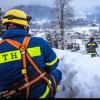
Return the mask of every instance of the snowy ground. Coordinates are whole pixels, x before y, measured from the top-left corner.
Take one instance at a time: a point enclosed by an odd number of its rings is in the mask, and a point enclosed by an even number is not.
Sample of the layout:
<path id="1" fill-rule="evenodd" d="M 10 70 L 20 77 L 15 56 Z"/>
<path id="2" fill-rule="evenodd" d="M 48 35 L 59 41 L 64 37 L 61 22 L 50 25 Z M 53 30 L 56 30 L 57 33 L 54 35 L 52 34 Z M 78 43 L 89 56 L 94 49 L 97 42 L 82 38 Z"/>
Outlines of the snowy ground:
<path id="1" fill-rule="evenodd" d="M 60 59 L 59 67 L 58 67 L 62 72 L 62 80 L 60 86 L 59 84 L 59 89 L 55 97 L 56 98 L 100 98 L 100 57 L 96 57 L 92 58 L 90 55 L 86 54 L 85 53 L 85 49 L 83 45 L 83 49 L 78 52 L 73 52 L 60 50 L 54 49 L 56 53 L 61 60 Z M 100 48 L 98 48 L 98 53 L 100 53 Z"/>

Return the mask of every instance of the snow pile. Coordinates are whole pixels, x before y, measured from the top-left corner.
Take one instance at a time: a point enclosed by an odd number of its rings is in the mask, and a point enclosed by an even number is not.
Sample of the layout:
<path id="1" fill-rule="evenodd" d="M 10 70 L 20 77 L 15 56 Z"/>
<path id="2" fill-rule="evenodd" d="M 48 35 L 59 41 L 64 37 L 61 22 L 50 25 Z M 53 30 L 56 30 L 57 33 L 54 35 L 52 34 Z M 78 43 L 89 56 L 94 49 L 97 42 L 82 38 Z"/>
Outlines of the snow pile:
<path id="1" fill-rule="evenodd" d="M 44 32 L 40 32 L 42 33 L 38 33 L 33 37 L 40 37 L 44 39 L 45 39 L 46 35 Z"/>
<path id="2" fill-rule="evenodd" d="M 97 51 L 98 56 L 100 57 L 100 44 L 99 47 L 96 49 Z"/>
<path id="3" fill-rule="evenodd" d="M 93 58 L 89 55 L 85 55 L 78 53 L 66 51 L 54 49 L 56 53 L 61 60 L 60 61 L 58 69 L 59 68 L 62 72 L 62 76 L 63 74 L 61 84 L 59 86 L 59 90 L 56 95 L 56 98 L 100 98 L 100 73 L 99 75 L 100 71 L 100 57 L 93 57 Z"/>
<path id="4" fill-rule="evenodd" d="M 81 45 L 82 43 L 82 39 L 76 39 L 75 43 L 77 43 Z"/>

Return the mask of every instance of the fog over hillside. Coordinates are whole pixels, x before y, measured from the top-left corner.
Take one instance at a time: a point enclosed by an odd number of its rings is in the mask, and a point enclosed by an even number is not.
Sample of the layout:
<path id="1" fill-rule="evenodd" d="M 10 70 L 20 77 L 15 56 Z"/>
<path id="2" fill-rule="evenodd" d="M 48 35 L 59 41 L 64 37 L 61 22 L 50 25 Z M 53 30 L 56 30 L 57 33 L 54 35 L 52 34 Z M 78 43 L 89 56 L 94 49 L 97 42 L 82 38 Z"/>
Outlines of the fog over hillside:
<path id="1" fill-rule="evenodd" d="M 53 10 L 51 7 L 39 5 L 32 5 L 24 6 L 26 5 L 22 5 L 18 6 L 14 7 L 14 8 L 25 11 L 28 15 L 32 16 L 32 20 L 41 20 L 45 19 L 50 20 L 52 18 L 52 14 Z"/>

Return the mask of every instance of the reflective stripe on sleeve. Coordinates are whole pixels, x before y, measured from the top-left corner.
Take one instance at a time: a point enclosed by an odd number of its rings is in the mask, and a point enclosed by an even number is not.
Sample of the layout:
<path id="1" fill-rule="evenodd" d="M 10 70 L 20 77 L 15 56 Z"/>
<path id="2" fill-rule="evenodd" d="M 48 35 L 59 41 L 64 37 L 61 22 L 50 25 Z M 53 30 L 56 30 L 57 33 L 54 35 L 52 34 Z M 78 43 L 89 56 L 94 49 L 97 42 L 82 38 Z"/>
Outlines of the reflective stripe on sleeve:
<path id="1" fill-rule="evenodd" d="M 59 88 L 57 84 L 56 91 L 58 91 L 58 87 Z"/>
<path id="2" fill-rule="evenodd" d="M 90 54 L 97 54 L 95 53 L 87 53 Z"/>
<path id="3" fill-rule="evenodd" d="M 45 64 L 48 66 L 52 66 L 53 65 L 58 61 L 58 57 L 57 57 L 51 62 Z"/>
<path id="4" fill-rule="evenodd" d="M 46 98 L 50 91 L 50 88 L 47 86 L 45 91 L 43 95 L 41 97 L 40 95 L 40 99 Z M 50 85 L 51 83 L 51 81 L 49 80 Z"/>

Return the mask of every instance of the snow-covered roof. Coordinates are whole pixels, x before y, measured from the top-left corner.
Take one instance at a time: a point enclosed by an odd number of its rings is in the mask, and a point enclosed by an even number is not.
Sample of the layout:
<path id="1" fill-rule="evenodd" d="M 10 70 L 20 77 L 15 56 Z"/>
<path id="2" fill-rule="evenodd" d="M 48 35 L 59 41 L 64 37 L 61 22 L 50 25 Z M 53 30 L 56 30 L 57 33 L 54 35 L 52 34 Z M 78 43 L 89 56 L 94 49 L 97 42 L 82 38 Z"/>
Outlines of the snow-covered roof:
<path id="1" fill-rule="evenodd" d="M 75 27 L 74 26 L 73 31 L 78 32 L 84 34 L 82 33 L 87 34 L 91 34 L 91 31 L 95 30 L 94 31 L 96 30 L 99 31 L 99 26 L 94 27 L 92 26 L 85 26 L 83 27 Z"/>

